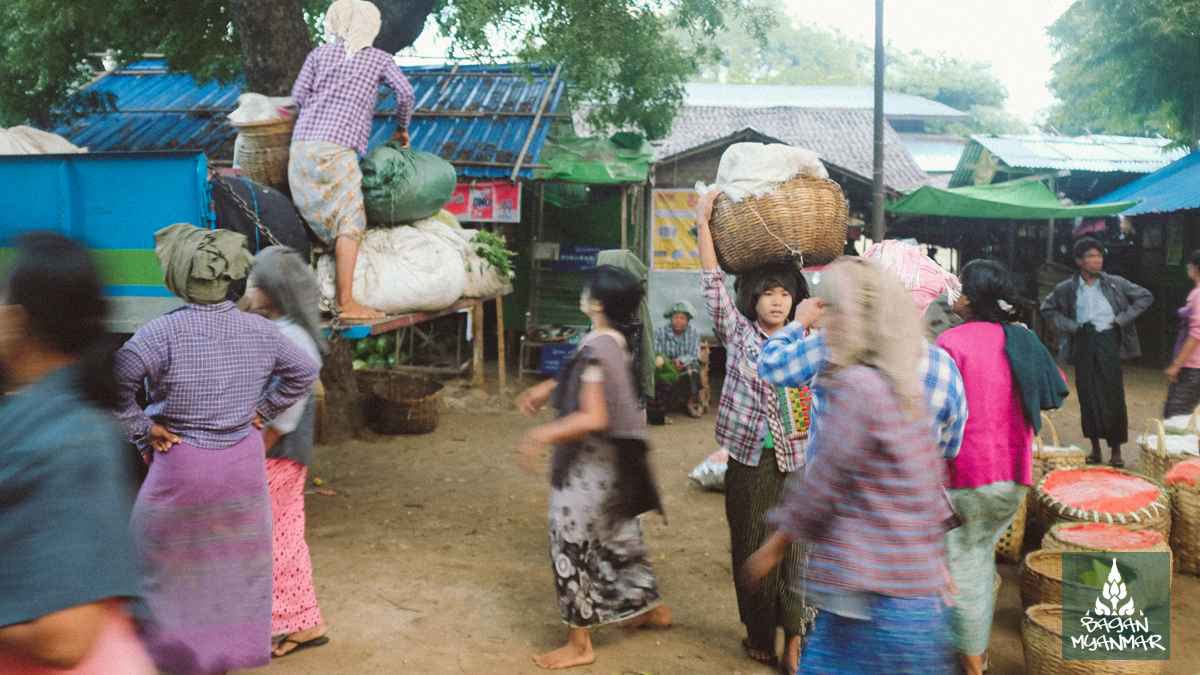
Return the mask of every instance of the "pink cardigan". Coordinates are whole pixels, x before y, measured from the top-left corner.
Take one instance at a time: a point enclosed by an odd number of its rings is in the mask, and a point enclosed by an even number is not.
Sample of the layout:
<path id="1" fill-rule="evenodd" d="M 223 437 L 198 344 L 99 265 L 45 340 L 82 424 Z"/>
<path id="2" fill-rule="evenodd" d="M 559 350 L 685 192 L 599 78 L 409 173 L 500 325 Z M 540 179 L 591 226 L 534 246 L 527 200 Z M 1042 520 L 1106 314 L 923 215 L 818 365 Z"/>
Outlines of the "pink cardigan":
<path id="1" fill-rule="evenodd" d="M 1032 429 L 1025 421 L 1021 404 L 1005 352 L 1005 336 L 1001 324 L 976 321 L 948 330 L 938 338 L 937 345 L 949 353 L 958 367 L 963 379 L 968 408 L 968 415 L 961 450 L 957 457 L 949 461 L 949 488 L 971 488 L 1007 481 L 1030 485 L 1032 474 Z"/>

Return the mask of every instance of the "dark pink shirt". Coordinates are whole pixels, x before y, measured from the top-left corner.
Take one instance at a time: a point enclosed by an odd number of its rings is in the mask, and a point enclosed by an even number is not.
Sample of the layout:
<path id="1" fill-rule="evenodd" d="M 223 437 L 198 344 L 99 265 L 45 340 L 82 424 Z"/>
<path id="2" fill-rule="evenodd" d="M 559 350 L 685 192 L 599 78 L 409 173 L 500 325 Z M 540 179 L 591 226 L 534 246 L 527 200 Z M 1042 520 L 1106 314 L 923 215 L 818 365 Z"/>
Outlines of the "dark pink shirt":
<path id="1" fill-rule="evenodd" d="M 937 345 L 950 354 L 962 375 L 967 400 L 968 414 L 961 450 L 955 458 L 948 462 L 950 488 L 970 488 L 1007 481 L 1030 485 L 1032 474 L 1032 429 L 1026 422 L 1005 351 L 1005 336 L 1001 324 L 976 321 L 948 330 L 937 339 Z"/>

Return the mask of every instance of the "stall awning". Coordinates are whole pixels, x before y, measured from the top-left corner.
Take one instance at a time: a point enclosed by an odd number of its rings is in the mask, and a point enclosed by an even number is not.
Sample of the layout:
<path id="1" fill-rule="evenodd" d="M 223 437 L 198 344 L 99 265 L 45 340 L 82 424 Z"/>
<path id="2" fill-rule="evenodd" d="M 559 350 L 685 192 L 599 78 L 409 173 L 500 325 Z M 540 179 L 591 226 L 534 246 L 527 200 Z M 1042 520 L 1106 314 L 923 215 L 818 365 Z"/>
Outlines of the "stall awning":
<path id="1" fill-rule="evenodd" d="M 618 132 L 609 138 L 595 137 L 550 137 L 543 147 L 539 163 L 550 168 L 537 170 L 535 180 L 556 180 L 576 183 L 599 184 L 644 183 L 648 178 L 650 164 L 653 159 L 654 149 L 641 135 L 629 132 Z"/>
<path id="2" fill-rule="evenodd" d="M 899 200 L 887 203 L 885 209 L 895 213 L 977 218 L 1020 219 L 1038 219 L 1089 217 L 1113 215 L 1133 206 L 1134 202 L 1103 203 L 1080 206 L 1062 206 L 1045 184 L 1036 181 L 1019 180 L 992 185 L 958 187 L 944 190 L 926 186 Z"/>

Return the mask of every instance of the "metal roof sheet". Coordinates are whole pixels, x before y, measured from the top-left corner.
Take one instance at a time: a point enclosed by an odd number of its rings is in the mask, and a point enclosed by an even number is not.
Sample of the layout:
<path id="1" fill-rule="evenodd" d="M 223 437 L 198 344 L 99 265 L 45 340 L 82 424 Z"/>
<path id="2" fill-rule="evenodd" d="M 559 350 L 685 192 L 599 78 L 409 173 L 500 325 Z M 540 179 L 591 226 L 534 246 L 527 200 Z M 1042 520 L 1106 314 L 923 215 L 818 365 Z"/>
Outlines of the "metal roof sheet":
<path id="1" fill-rule="evenodd" d="M 899 136 L 918 166 L 927 173 L 948 173 L 954 171 L 965 148 L 969 142 L 965 137 L 952 134 L 941 135 L 900 133 Z"/>
<path id="2" fill-rule="evenodd" d="M 523 167 L 536 164 L 566 88 L 561 76 L 550 89 L 553 69 L 534 64 L 409 67 L 403 69 L 414 89 L 416 108 L 410 128 L 413 149 L 430 152 L 453 162 L 459 174 L 471 177 L 510 177 L 514 163 L 532 129 L 535 113 L 549 90 L 546 108 L 521 162 Z M 243 83 L 198 85 L 190 75 L 169 73 L 163 61 L 142 61 L 107 75 L 88 86 L 86 91 L 113 96 L 117 111 L 90 113 L 48 129 L 94 151 L 194 150 L 206 153 L 212 161 L 231 161 L 236 130 L 226 123 L 226 114 L 234 109 Z M 371 146 L 382 143 L 393 133 L 395 124 L 389 115 L 396 105 L 390 90 L 382 89 L 371 134 Z M 532 179 L 533 167 L 521 169 L 520 176 Z"/>
<path id="3" fill-rule="evenodd" d="M 1182 157 L 1187 151 L 1181 149 L 1163 153 L 1163 147 L 1170 143 L 1170 139 L 1138 137 L 1095 135 L 1075 137 L 1018 135 L 972 135 L 971 139 L 980 144 L 1007 166 L 1024 168 L 1102 172 L 1151 173 Z"/>
<path id="4" fill-rule="evenodd" d="M 1182 210 L 1200 208 L 1200 152 L 1191 152 L 1182 158 L 1155 172 L 1142 177 L 1135 181 L 1098 199 L 1097 202 L 1139 201 L 1138 205 L 1121 213 L 1128 216 L 1149 213 L 1163 213 Z"/>
<path id="5" fill-rule="evenodd" d="M 752 108 L 791 107 L 815 109 L 874 109 L 873 87 L 839 86 L 746 85 L 705 84 L 686 84 L 685 105 Z M 967 120 L 968 114 L 936 101 L 914 95 L 891 91 L 884 91 L 884 115 L 892 119 Z"/>

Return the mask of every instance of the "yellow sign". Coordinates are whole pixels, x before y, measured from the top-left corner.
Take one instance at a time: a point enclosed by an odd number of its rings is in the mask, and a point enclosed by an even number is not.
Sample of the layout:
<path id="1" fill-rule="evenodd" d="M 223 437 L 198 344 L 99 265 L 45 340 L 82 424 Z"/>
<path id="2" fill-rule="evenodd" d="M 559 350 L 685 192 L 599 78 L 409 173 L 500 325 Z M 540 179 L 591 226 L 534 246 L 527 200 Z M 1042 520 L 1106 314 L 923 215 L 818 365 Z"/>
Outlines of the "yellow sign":
<path id="1" fill-rule="evenodd" d="M 694 190 L 653 190 L 652 236 L 653 247 L 652 268 L 658 270 L 700 270 L 699 254 L 695 231 L 695 207 L 700 197 Z"/>

